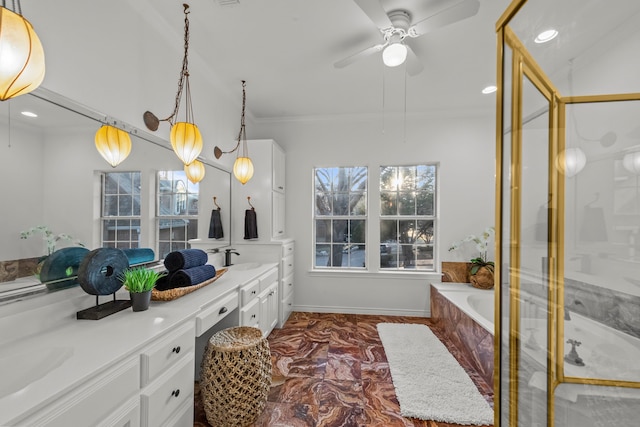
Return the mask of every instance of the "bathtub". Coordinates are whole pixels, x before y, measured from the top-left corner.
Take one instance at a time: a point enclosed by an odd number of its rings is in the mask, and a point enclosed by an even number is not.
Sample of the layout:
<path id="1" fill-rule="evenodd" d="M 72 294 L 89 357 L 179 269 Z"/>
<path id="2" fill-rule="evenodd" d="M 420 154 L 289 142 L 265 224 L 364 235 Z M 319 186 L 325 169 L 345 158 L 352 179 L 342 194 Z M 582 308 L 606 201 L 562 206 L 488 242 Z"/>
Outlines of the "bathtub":
<path id="1" fill-rule="evenodd" d="M 452 303 L 488 332 L 494 335 L 494 321 L 495 303 L 493 290 L 487 290 L 474 288 L 471 284 L 463 283 L 433 283 L 432 286 L 437 289 L 440 294 Z"/>

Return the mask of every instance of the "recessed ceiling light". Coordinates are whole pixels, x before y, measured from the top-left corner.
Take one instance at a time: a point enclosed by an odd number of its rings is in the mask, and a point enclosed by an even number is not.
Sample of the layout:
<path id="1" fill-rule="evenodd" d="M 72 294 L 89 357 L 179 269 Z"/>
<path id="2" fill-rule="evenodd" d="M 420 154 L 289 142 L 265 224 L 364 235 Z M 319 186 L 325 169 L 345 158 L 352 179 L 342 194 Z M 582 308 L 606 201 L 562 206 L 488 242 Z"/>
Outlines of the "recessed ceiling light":
<path id="1" fill-rule="evenodd" d="M 492 85 L 485 87 L 482 91 L 483 94 L 488 94 L 496 92 L 497 88 L 495 85 Z"/>
<path id="2" fill-rule="evenodd" d="M 21 114 L 25 116 L 34 118 L 39 116 L 37 114 L 30 111 L 22 111 Z"/>
<path id="3" fill-rule="evenodd" d="M 534 41 L 539 44 L 548 42 L 555 38 L 558 34 L 558 31 L 554 29 L 550 29 L 543 31 L 537 35 Z"/>

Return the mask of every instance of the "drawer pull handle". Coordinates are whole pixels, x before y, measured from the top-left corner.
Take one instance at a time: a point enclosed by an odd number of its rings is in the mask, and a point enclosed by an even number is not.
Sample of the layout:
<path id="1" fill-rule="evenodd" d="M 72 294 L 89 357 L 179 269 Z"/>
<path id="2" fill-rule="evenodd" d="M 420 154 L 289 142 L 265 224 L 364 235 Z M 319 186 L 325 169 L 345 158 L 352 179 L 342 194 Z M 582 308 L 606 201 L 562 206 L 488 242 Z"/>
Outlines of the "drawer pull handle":
<path id="1" fill-rule="evenodd" d="M 222 314 L 227 312 L 229 310 L 225 307 L 223 307 L 219 310 L 219 314 Z"/>
<path id="2" fill-rule="evenodd" d="M 180 393 L 180 389 L 175 389 L 177 390 L 172 391 L 171 396 L 178 397 Z"/>
<path id="3" fill-rule="evenodd" d="M 254 313 L 251 317 L 252 319 L 256 317 L 256 316 Z"/>
<path id="4" fill-rule="evenodd" d="M 173 354 L 174 353 L 179 354 L 181 350 L 181 347 L 179 346 L 177 346 L 172 349 Z"/>
<path id="5" fill-rule="evenodd" d="M 256 293 L 256 290 L 254 290 L 250 293 L 253 295 L 257 294 Z"/>

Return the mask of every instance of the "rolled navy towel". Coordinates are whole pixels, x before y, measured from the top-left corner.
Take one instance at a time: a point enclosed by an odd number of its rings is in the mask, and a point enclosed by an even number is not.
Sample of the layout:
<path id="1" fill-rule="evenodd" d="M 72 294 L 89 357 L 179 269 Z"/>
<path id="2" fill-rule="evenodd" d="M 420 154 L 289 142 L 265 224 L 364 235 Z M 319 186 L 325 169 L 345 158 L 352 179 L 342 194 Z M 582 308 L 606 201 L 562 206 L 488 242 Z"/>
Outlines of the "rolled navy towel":
<path id="1" fill-rule="evenodd" d="M 179 270 L 173 273 L 171 277 L 170 282 L 172 288 L 197 285 L 215 277 L 216 273 L 215 266 L 207 264 L 205 265 Z"/>
<path id="2" fill-rule="evenodd" d="M 165 270 L 165 275 L 159 278 L 156 282 L 155 289 L 159 291 L 164 291 L 168 290 L 172 288 L 171 284 L 171 280 L 172 274 L 166 271 Z"/>
<path id="3" fill-rule="evenodd" d="M 185 249 L 172 252 L 167 255 L 164 260 L 164 264 L 167 269 L 172 272 L 182 269 L 188 269 L 194 267 L 205 265 L 208 260 L 208 256 L 207 253 L 199 249 Z"/>

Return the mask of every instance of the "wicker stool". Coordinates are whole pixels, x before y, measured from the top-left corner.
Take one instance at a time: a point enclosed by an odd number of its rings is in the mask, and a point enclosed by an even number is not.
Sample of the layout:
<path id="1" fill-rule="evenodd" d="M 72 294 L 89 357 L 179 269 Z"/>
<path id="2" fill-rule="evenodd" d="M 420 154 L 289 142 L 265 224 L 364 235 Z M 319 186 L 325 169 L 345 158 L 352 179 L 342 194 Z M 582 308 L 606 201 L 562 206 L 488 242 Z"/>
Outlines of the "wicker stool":
<path id="1" fill-rule="evenodd" d="M 207 420 L 213 427 L 243 427 L 253 423 L 264 410 L 271 383 L 271 361 L 268 341 L 262 337 L 261 329 L 251 327 L 232 327 L 218 332 L 210 338 L 202 363 L 200 384 L 202 397 Z"/>

